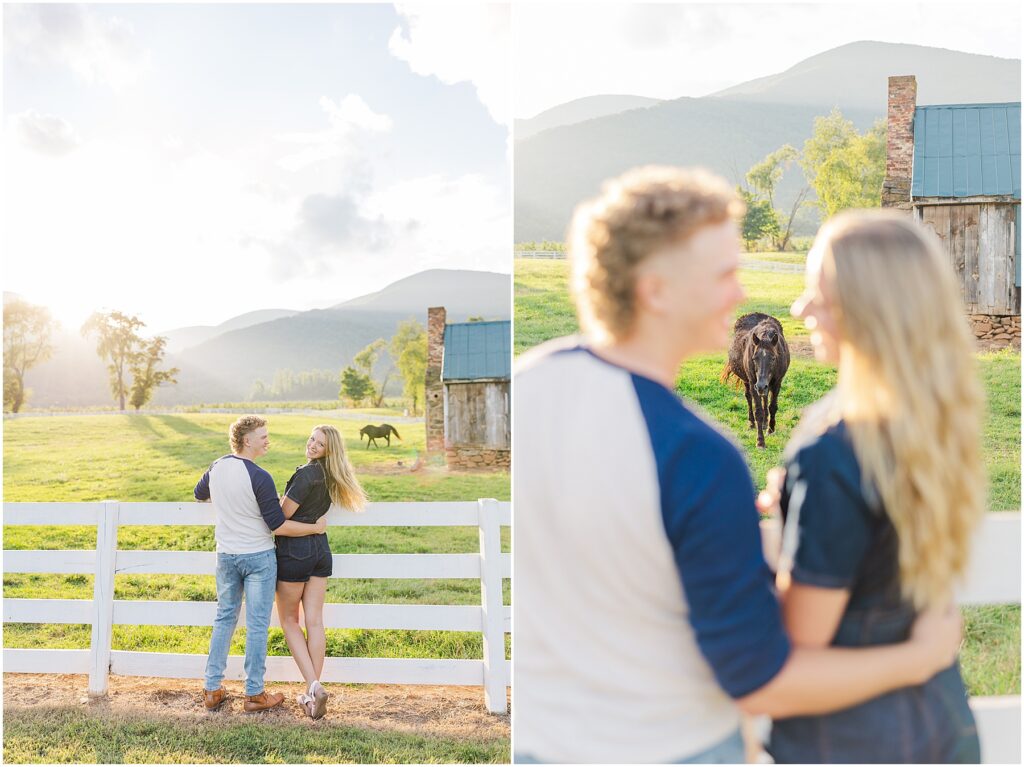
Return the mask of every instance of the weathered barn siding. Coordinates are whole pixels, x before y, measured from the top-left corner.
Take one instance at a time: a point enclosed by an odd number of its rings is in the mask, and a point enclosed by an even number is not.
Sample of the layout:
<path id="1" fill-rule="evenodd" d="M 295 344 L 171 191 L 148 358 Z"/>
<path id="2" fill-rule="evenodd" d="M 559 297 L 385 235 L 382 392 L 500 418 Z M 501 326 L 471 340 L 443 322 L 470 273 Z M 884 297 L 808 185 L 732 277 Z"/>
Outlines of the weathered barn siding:
<path id="1" fill-rule="evenodd" d="M 1020 288 L 1015 285 L 1016 205 L 999 202 L 952 204 L 929 204 L 915 199 L 914 204 L 917 217 L 936 233 L 943 245 L 958 276 L 967 310 L 970 314 L 1005 315 L 1020 315 Z"/>
<path id="2" fill-rule="evenodd" d="M 474 446 L 505 449 L 510 447 L 509 381 L 487 381 L 483 382 L 452 382 L 446 384 L 446 444 L 450 446 Z"/>

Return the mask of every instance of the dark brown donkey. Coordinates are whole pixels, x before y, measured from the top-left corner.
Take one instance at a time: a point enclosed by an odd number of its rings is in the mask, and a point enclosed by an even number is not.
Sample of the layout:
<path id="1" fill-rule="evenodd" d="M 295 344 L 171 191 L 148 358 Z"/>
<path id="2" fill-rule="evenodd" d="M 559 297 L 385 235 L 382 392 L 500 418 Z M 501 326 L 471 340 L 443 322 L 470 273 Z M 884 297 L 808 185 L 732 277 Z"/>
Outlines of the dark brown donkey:
<path id="1" fill-rule="evenodd" d="M 737 319 L 734 328 L 734 338 L 722 376 L 722 381 L 726 382 L 732 374 L 743 383 L 748 407 L 748 421 L 751 428 L 757 427 L 757 447 L 765 448 L 764 434 L 767 410 L 767 432 L 771 434 L 775 432 L 778 394 L 790 363 L 790 355 L 781 324 L 776 318 L 766 314 L 756 312 L 744 315 Z"/>

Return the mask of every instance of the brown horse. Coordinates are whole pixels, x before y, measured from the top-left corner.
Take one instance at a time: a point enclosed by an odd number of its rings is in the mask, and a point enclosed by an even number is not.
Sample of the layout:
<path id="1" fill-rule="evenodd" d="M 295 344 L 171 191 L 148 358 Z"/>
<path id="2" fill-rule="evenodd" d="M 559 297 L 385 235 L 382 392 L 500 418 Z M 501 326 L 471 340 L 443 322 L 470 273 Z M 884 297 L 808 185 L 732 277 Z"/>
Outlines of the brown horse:
<path id="1" fill-rule="evenodd" d="M 368 438 L 367 445 L 368 449 L 371 443 L 375 446 L 379 447 L 376 442 L 376 438 L 385 438 L 387 442 L 387 446 L 390 447 L 390 436 L 392 434 L 401 441 L 401 437 L 395 428 L 389 424 L 383 424 L 379 426 L 369 425 L 363 427 L 360 431 L 360 441 L 364 435 Z"/>
<path id="2" fill-rule="evenodd" d="M 790 355 L 781 324 L 777 318 L 756 311 L 742 316 L 735 322 L 733 343 L 721 378 L 724 383 L 733 375 L 743 383 L 748 407 L 748 420 L 750 428 L 757 427 L 757 447 L 765 448 L 764 433 L 767 419 L 767 433 L 771 434 L 775 432 L 778 394 L 790 363 Z"/>

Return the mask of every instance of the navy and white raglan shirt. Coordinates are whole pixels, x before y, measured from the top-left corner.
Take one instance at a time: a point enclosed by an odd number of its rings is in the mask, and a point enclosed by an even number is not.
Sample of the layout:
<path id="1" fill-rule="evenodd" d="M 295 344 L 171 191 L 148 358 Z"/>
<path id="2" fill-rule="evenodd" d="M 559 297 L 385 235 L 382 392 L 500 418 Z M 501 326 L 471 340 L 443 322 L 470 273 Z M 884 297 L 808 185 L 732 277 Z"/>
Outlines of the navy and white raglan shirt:
<path id="1" fill-rule="evenodd" d="M 661 384 L 603 360 L 573 339 L 560 339 L 521 357 L 515 376 L 515 601 L 514 727 L 516 752 L 551 762 L 655 762 L 685 759 L 720 742 L 739 726 L 739 712 L 733 701 L 764 686 L 781 670 L 791 652 L 763 554 L 753 484 L 742 456 L 731 441 L 685 406 L 678 396 Z"/>
<path id="2" fill-rule="evenodd" d="M 203 475 L 194 489 L 194 497 L 199 501 L 212 500 L 216 513 L 215 537 L 217 553 L 242 554 L 266 551 L 275 547 L 272 531 L 286 522 L 273 480 L 269 473 L 250 460 L 229 453 L 215 461 Z"/>

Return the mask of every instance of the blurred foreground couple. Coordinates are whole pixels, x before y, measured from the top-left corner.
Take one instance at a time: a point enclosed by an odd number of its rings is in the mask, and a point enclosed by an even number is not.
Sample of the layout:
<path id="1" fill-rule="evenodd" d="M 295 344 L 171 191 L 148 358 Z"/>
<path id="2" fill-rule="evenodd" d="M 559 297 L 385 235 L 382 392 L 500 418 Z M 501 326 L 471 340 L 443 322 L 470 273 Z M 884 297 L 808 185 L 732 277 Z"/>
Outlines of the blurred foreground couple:
<path id="1" fill-rule="evenodd" d="M 979 742 L 956 658 L 963 629 L 952 591 L 966 569 L 971 538 L 984 512 L 984 476 L 980 453 L 981 393 L 974 371 L 973 343 L 952 271 L 935 240 L 904 212 L 844 212 L 823 225 L 807 258 L 806 290 L 791 309 L 806 324 L 817 359 L 838 366 L 837 387 L 803 414 L 779 469 L 758 499 L 746 463 L 731 439 L 677 397 L 674 385 L 680 365 L 695 353 L 725 351 L 743 291 L 738 280 L 740 201 L 723 180 L 700 171 L 650 166 L 607 182 L 602 195 L 576 210 L 570 247 L 573 293 L 584 336 L 550 342 L 522 356 L 515 379 L 515 762 L 743 762 L 740 712 L 773 718 L 766 748 L 776 762 L 979 762 Z M 762 550 L 758 511 L 781 511 L 786 522 L 772 572 Z"/>

